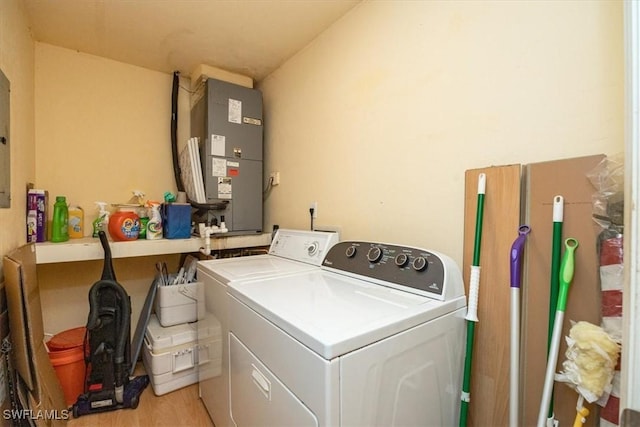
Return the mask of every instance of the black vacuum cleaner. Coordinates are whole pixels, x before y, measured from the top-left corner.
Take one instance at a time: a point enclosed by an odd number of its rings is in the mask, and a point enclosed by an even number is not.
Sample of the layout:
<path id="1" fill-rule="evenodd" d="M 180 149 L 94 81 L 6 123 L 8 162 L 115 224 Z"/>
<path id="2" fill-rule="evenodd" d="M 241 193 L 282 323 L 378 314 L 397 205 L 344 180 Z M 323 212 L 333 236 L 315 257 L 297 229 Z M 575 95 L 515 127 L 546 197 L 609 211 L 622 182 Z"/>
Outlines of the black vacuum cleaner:
<path id="1" fill-rule="evenodd" d="M 116 281 L 109 244 L 105 233 L 101 230 L 99 237 L 105 253 L 104 265 L 101 279 L 92 286 L 89 293 L 90 310 L 86 327 L 85 346 L 85 382 L 84 393 L 80 395 L 72 408 L 73 417 L 77 417 L 88 414 L 127 408 L 135 409 L 138 405 L 140 396 L 149 383 L 148 374 L 130 378 L 137 356 L 132 359 L 130 337 L 131 311 L 130 298 L 123 287 Z"/>

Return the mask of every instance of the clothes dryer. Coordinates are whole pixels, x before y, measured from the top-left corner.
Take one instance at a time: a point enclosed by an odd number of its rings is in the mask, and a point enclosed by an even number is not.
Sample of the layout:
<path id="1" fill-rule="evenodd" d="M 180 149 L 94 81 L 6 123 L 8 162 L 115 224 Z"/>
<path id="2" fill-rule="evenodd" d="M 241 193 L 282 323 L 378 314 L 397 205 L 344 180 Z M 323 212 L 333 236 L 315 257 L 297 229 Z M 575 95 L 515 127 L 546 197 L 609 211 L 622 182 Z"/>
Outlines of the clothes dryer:
<path id="1" fill-rule="evenodd" d="M 228 284 L 252 279 L 257 283 L 266 278 L 318 269 L 331 247 L 339 241 L 338 233 L 284 229 L 278 229 L 269 248 L 268 254 L 234 258 L 198 261 L 198 280 L 204 283 L 205 310 L 219 319 L 223 336 L 222 345 L 222 370 L 218 376 L 203 375 L 199 379 L 200 395 L 209 414 L 217 427 L 234 426 L 230 417 L 229 394 L 229 374 L 228 319 L 229 313 L 227 292 Z"/>
<path id="2" fill-rule="evenodd" d="M 460 269 L 450 258 L 437 252 L 412 247 L 368 242 L 341 242 L 331 248 L 319 269 L 256 280 L 229 283 L 230 403 L 232 421 L 239 427 L 256 426 L 350 426 L 449 426 L 457 424 L 463 366 L 466 303 Z"/>

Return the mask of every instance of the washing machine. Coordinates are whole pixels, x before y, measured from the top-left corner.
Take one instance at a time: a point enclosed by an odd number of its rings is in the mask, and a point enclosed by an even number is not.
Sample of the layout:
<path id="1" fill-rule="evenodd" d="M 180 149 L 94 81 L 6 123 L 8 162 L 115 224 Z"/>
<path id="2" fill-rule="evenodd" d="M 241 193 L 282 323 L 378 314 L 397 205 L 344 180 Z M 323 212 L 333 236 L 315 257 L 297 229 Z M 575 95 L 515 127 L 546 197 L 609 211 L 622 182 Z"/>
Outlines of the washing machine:
<path id="1" fill-rule="evenodd" d="M 319 426 L 405 426 L 454 426 L 458 422 L 464 351 L 466 302 L 460 269 L 451 258 L 437 252 L 413 247 L 371 242 L 339 242 L 331 248 L 319 269 L 260 279 L 229 283 L 230 417 L 237 427 L 257 426 L 290 427 Z"/>
<path id="2" fill-rule="evenodd" d="M 222 337 L 222 368 L 218 376 L 202 375 L 199 379 L 200 396 L 210 416 L 217 427 L 234 426 L 230 417 L 229 394 L 229 361 L 228 320 L 229 312 L 227 290 L 230 283 L 248 280 L 252 280 L 256 283 L 265 278 L 318 269 L 329 250 L 339 239 L 338 233 L 284 229 L 279 229 L 275 234 L 267 254 L 243 257 L 198 261 L 198 280 L 202 282 L 204 287 L 205 310 L 215 316 L 220 321 Z"/>

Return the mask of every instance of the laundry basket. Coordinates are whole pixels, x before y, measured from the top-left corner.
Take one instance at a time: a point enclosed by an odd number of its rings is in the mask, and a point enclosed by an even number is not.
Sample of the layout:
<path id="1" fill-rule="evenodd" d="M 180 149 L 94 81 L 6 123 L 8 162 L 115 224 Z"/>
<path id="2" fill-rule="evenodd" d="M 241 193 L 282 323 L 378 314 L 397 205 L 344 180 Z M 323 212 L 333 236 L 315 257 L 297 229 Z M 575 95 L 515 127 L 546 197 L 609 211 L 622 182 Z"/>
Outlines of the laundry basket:
<path id="1" fill-rule="evenodd" d="M 63 390 L 66 402 L 69 406 L 75 403 L 78 397 L 84 390 L 85 366 L 83 354 L 83 344 L 86 327 L 78 327 L 61 332 L 53 336 L 47 343 L 49 357 Z"/>

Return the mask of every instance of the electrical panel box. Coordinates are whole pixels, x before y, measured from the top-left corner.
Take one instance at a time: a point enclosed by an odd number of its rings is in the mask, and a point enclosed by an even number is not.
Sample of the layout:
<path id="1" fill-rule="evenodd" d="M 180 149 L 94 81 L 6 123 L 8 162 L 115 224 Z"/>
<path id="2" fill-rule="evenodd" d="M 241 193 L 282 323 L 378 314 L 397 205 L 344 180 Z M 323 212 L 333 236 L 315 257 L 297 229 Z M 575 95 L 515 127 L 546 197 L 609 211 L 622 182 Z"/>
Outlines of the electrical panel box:
<path id="1" fill-rule="evenodd" d="M 9 208 L 10 206 L 10 141 L 10 82 L 0 69 L 0 208 Z"/>
<path id="2" fill-rule="evenodd" d="M 209 211 L 209 220 L 225 223 L 230 234 L 243 234 L 258 233 L 262 231 L 263 216 L 262 193 L 263 159 L 263 116 L 262 93 L 257 90 L 210 78 L 204 82 L 204 87 L 199 99 L 195 99 L 191 109 L 191 132 L 193 137 L 198 137 L 200 142 L 200 155 L 207 204 L 219 204 L 225 208 Z"/>

